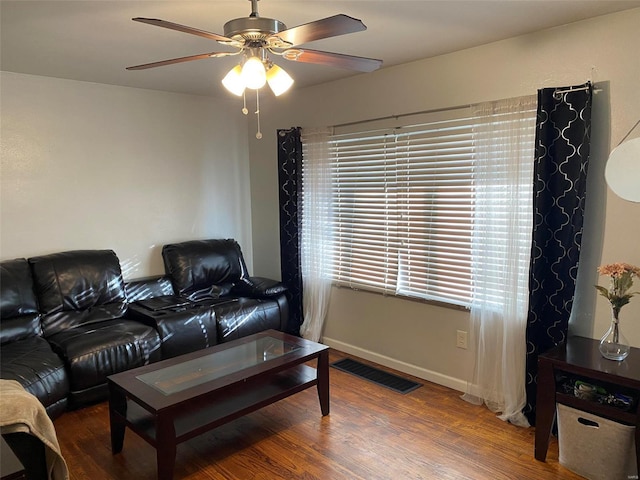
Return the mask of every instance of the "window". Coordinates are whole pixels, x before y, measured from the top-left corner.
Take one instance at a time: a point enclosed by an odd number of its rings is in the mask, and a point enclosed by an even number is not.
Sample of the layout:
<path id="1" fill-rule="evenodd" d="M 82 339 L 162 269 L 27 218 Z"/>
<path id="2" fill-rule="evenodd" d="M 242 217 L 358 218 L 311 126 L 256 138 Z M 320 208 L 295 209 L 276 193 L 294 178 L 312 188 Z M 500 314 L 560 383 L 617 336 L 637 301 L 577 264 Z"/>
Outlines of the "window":
<path id="1" fill-rule="evenodd" d="M 377 128 L 364 131 L 334 132 L 329 138 L 333 257 L 332 279 L 337 285 L 469 307 L 472 297 L 472 237 L 476 196 L 474 177 L 477 160 L 475 129 L 478 124 L 486 125 L 487 118 L 480 122 L 472 106 L 422 118 L 419 123 L 407 123 L 393 128 Z M 522 148 L 530 150 L 532 163 L 535 114 L 534 109 L 526 114 L 530 121 L 525 123 Z M 514 121 L 507 114 L 488 120 L 494 123 Z"/>

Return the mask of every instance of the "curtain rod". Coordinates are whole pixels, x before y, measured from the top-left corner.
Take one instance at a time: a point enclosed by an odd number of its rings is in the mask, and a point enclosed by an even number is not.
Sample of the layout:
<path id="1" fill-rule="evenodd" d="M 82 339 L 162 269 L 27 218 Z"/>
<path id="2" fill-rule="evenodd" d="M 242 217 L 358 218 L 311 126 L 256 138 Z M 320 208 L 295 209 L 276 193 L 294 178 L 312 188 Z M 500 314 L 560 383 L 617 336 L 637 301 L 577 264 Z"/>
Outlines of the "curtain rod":
<path id="1" fill-rule="evenodd" d="M 395 119 L 394 120 L 405 117 L 410 116 L 425 114 L 436 113 L 447 111 L 451 111 L 460 109 L 469 108 L 473 106 L 473 104 L 466 104 L 452 107 L 446 107 L 434 109 L 418 111 L 414 112 L 395 115 L 391 115 L 358 121 L 351 122 L 334 125 L 332 128 L 337 128 L 368 123 L 378 121 Z"/>
<path id="2" fill-rule="evenodd" d="M 391 115 L 369 119 L 332 125 L 332 128 L 337 128 L 350 126 L 386 120 L 397 119 L 410 116 L 435 113 L 450 111 L 472 107 L 479 104 L 465 104 L 457 106 L 418 111 L 404 114 Z M 586 85 L 577 87 L 570 87 L 564 88 L 560 87 L 555 89 L 554 96 L 569 92 L 587 90 L 594 86 L 594 93 L 601 91 L 596 86 L 589 81 Z"/>
<path id="3" fill-rule="evenodd" d="M 562 94 L 577 91 L 582 91 L 591 89 L 592 85 L 591 82 L 587 82 L 587 84 L 582 86 L 577 87 L 557 88 L 554 91 L 554 99 L 561 99 Z M 594 89 L 594 93 L 598 93 L 599 89 Z"/>

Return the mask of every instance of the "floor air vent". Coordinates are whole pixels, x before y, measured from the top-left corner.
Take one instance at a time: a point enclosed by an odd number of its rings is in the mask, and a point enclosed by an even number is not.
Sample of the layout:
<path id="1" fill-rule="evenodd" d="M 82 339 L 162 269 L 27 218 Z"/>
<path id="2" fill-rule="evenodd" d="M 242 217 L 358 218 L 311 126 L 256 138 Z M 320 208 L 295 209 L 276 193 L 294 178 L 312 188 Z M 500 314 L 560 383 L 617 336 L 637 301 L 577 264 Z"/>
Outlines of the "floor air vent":
<path id="1" fill-rule="evenodd" d="M 400 393 L 406 394 L 423 385 L 418 383 L 364 364 L 348 358 L 333 363 L 332 366 L 337 369 L 352 374 Z"/>

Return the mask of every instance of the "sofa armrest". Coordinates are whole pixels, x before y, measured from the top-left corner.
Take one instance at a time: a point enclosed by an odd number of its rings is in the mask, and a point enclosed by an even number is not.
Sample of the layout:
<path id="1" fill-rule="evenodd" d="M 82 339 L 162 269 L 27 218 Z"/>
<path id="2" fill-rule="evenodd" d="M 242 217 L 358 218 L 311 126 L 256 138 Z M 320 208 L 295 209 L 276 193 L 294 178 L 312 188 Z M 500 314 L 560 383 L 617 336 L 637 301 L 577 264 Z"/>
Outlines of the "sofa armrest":
<path id="1" fill-rule="evenodd" d="M 233 293 L 238 295 L 256 298 L 263 297 L 275 297 L 284 293 L 287 291 L 287 287 L 280 282 L 272 279 L 261 277 L 244 277 L 233 287 Z"/>

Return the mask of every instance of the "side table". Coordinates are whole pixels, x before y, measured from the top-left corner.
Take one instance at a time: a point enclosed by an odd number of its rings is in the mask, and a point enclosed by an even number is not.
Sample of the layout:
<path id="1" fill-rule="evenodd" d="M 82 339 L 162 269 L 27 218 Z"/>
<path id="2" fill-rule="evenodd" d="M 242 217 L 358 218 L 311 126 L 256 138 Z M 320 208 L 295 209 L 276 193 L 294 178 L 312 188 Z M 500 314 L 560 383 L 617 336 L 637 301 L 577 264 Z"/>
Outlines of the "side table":
<path id="1" fill-rule="evenodd" d="M 538 361 L 537 403 L 534 452 L 536 460 L 545 461 L 550 437 L 556 411 L 556 402 L 612 420 L 636 426 L 635 433 L 636 459 L 640 472 L 640 416 L 638 410 L 640 395 L 640 348 L 632 348 L 628 357 L 623 361 L 619 362 L 606 359 L 600 354 L 598 347 L 600 341 L 589 338 L 575 336 L 568 338 L 566 342 L 540 355 Z M 572 375 L 592 381 L 597 384 L 621 389 L 635 398 L 634 406 L 628 410 L 579 398 L 569 393 L 563 392 L 558 378 L 563 375 Z"/>
<path id="2" fill-rule="evenodd" d="M 23 480 L 27 479 L 26 473 L 23 465 L 10 447 L 5 441 L 4 437 L 0 437 L 0 480 Z"/>

